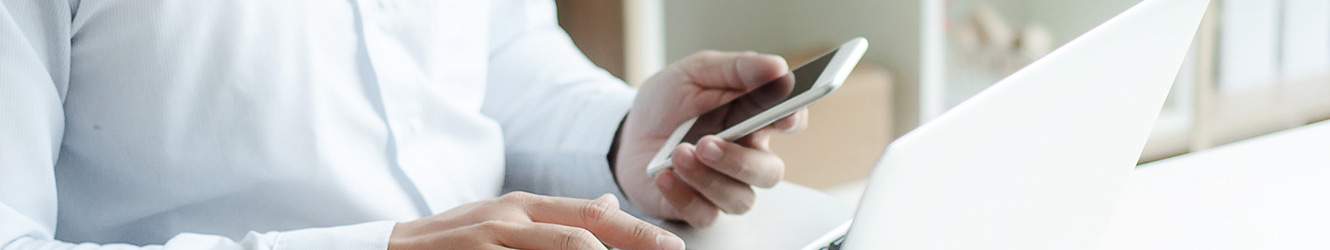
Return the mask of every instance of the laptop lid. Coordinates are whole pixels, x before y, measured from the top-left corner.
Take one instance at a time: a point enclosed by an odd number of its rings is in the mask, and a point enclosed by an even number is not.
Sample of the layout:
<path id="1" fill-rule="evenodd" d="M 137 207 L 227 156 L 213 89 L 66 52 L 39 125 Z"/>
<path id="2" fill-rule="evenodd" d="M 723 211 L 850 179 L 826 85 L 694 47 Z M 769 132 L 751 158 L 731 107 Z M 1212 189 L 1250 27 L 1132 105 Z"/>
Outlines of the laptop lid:
<path id="1" fill-rule="evenodd" d="M 1138 158 L 1208 4 L 1209 0 L 1147 0 L 1129 9 L 1001 81 L 890 145 L 871 176 L 843 249 L 1092 249 L 1101 235 L 1119 193 Z"/>

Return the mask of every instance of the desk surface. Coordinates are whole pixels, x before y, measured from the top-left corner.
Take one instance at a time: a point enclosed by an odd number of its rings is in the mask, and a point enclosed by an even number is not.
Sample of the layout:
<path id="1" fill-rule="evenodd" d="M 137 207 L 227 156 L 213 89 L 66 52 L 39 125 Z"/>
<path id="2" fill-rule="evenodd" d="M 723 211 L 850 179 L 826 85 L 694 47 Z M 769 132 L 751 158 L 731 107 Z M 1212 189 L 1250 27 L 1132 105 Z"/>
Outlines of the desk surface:
<path id="1" fill-rule="evenodd" d="M 688 249 L 700 250 L 713 249 L 798 249 L 814 241 L 849 220 L 852 216 L 854 205 L 851 201 L 836 198 L 806 187 L 791 183 L 783 182 L 771 189 L 756 189 L 757 199 L 752 209 L 744 215 L 734 215 L 722 214 L 712 227 L 697 229 L 678 224 L 667 223 L 662 227 L 677 234 L 685 240 Z"/>
<path id="2" fill-rule="evenodd" d="M 1103 250 L 1134 249 L 1330 249 L 1330 121 L 1292 129 L 1207 150 L 1158 161 L 1138 167 L 1130 177 L 1100 245 Z M 759 190 L 758 203 L 750 213 L 742 216 L 723 215 L 712 228 L 666 227 L 685 238 L 690 249 L 794 249 L 800 247 L 849 218 L 864 184 L 860 182 L 832 189 L 828 195 L 789 183 L 783 183 L 770 190 Z"/>
<path id="3" fill-rule="evenodd" d="M 1184 155 L 1140 166 L 1134 172 L 1119 202 L 1113 219 L 1101 240 L 1101 249 L 1330 249 L 1330 122 L 1321 122 L 1198 152 Z"/>

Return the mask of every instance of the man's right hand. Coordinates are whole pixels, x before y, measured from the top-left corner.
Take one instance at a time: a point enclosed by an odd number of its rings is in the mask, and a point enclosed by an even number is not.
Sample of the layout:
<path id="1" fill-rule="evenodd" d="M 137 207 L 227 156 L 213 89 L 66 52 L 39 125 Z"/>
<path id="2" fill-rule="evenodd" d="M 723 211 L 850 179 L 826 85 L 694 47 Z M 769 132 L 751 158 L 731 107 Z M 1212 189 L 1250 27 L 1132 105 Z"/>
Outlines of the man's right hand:
<path id="1" fill-rule="evenodd" d="M 620 210 L 617 198 L 609 194 L 590 200 L 544 196 L 521 192 L 513 192 L 498 198 L 468 203 L 439 214 L 408 222 L 400 223 L 395 226 L 389 240 L 389 250 L 482 249 L 606 249 L 604 244 L 623 249 L 647 249 L 684 250 L 684 242 L 673 234 L 636 218 Z"/>

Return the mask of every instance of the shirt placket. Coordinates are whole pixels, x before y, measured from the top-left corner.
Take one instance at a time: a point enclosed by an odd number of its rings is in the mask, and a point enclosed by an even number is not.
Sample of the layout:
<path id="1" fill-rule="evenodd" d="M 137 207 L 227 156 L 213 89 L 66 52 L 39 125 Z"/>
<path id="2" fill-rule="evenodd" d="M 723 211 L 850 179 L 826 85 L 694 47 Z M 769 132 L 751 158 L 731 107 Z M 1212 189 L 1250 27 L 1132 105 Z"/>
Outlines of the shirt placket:
<path id="1" fill-rule="evenodd" d="M 355 0 L 356 6 L 360 14 L 359 23 L 362 42 L 365 46 L 366 57 L 374 82 L 367 83 L 378 92 L 378 103 L 381 109 L 382 118 L 388 129 L 388 158 L 392 160 L 392 164 L 403 176 L 403 186 L 416 200 L 418 209 L 425 215 L 429 215 L 432 208 L 439 208 L 444 206 L 439 199 L 431 199 L 421 191 L 438 189 L 427 186 L 438 185 L 420 180 L 443 180 L 438 171 L 429 171 L 421 168 L 404 157 L 412 151 L 412 138 L 419 128 L 419 92 L 414 90 L 418 82 L 409 79 L 411 66 L 406 64 L 405 51 L 391 41 L 392 37 L 388 32 L 394 21 L 385 11 L 393 3 L 382 0 Z"/>

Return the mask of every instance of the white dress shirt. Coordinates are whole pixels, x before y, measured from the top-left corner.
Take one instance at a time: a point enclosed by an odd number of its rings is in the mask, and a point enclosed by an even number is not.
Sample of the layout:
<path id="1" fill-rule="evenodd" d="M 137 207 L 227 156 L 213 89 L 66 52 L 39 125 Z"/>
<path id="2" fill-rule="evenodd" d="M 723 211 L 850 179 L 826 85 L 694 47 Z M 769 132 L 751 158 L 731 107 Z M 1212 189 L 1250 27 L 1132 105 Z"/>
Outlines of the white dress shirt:
<path id="1" fill-rule="evenodd" d="M 385 249 L 393 223 L 435 214 L 466 202 L 495 197 L 504 191 L 515 190 L 588 198 L 618 190 L 604 158 L 617 127 L 630 106 L 634 91 L 585 59 L 557 24 L 552 0 L 450 1 L 324 0 L 0 0 L 0 249 L 108 249 L 145 248 L 186 249 Z"/>

